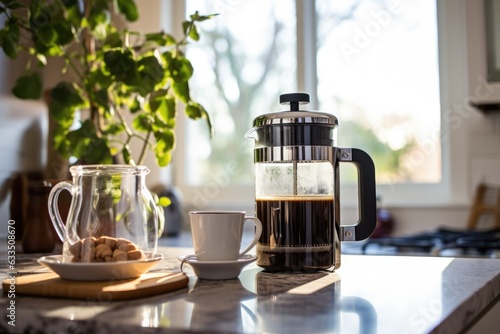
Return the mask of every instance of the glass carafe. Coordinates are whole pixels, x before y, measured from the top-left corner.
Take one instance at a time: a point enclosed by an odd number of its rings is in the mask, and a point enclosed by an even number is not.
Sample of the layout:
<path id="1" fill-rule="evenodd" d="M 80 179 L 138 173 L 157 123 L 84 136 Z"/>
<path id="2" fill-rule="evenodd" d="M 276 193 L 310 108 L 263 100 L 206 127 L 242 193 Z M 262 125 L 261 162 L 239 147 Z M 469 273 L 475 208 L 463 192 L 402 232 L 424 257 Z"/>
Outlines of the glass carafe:
<path id="1" fill-rule="evenodd" d="M 102 243 L 108 245 L 113 252 L 122 244 L 126 244 L 119 249 L 128 254 L 128 259 L 122 252 L 119 260 L 144 259 L 156 253 L 159 227 L 159 212 L 151 194 L 146 187 L 146 176 L 150 171 L 144 166 L 112 165 L 82 165 L 69 168 L 73 178 L 72 182 L 63 181 L 54 186 L 49 196 L 49 212 L 58 236 L 63 242 L 63 262 L 92 262 L 113 261 L 119 258 L 96 255 L 96 247 Z M 72 199 L 67 220 L 64 225 L 57 207 L 58 194 L 63 190 L 68 190 L 72 195 Z M 74 250 L 78 246 L 78 253 Z"/>
<path id="2" fill-rule="evenodd" d="M 258 258 L 257 264 L 265 269 L 278 271 L 285 270 L 313 271 L 340 267 L 340 241 L 347 240 L 355 241 L 367 239 L 374 230 L 376 219 L 375 173 L 372 159 L 363 151 L 353 148 L 336 148 L 337 117 L 330 114 L 300 110 L 301 105 L 309 102 L 309 95 L 298 93 L 280 95 L 281 104 L 290 104 L 290 110 L 262 115 L 254 120 L 253 127 L 246 136 L 255 139 L 254 159 L 255 165 L 255 183 L 256 215 L 263 223 L 263 231 L 256 248 Z M 342 225 L 340 221 L 339 165 L 340 161 L 352 163 L 358 167 L 359 221 L 352 225 Z"/>

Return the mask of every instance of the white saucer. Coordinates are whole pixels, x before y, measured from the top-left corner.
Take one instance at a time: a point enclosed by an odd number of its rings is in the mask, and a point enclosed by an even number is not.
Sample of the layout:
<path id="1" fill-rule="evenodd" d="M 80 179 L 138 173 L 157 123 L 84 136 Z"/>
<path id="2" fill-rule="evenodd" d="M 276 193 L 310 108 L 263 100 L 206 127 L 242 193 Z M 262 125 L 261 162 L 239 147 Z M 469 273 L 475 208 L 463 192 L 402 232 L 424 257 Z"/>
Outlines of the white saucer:
<path id="1" fill-rule="evenodd" d="M 195 274 L 198 278 L 210 280 L 219 280 L 230 279 L 238 277 L 244 267 L 257 259 L 255 255 L 246 254 L 235 261 L 198 261 L 194 255 L 185 255 L 178 258 L 181 262 L 181 271 L 184 263 L 188 264 L 192 267 Z"/>
<path id="2" fill-rule="evenodd" d="M 136 278 L 146 272 L 163 259 L 163 254 L 147 254 L 147 259 L 145 260 L 110 262 L 86 263 L 63 262 L 62 255 L 44 256 L 37 260 L 40 264 L 50 269 L 64 279 L 83 281 L 98 281 Z"/>

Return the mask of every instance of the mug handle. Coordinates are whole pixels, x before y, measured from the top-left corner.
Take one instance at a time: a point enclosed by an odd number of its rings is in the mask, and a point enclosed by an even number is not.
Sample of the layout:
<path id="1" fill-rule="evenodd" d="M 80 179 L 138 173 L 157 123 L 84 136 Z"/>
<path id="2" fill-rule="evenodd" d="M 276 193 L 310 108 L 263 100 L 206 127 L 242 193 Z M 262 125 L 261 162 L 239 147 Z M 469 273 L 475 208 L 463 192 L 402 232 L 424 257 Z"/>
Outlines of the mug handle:
<path id="1" fill-rule="evenodd" d="M 262 231 L 262 224 L 260 220 L 258 218 L 249 216 L 245 216 L 243 224 L 247 221 L 252 221 L 254 224 L 256 229 L 253 240 L 251 242 L 244 250 L 240 251 L 239 257 L 240 256 L 241 257 L 245 254 L 256 245 L 261 235 Z"/>
<path id="2" fill-rule="evenodd" d="M 72 183 L 67 181 L 63 181 L 56 184 L 52 189 L 49 195 L 48 202 L 48 209 L 51 220 L 54 227 L 61 241 L 64 242 L 65 234 L 65 227 L 58 209 L 58 201 L 59 193 L 63 190 L 68 190 L 72 195 Z"/>
<path id="3" fill-rule="evenodd" d="M 359 149 L 353 148 L 341 148 L 339 151 L 339 161 L 351 163 L 357 167 L 358 171 L 358 189 L 359 197 L 358 201 L 359 213 L 359 220 L 357 224 L 353 226 L 346 226 L 342 225 L 341 241 L 359 241 L 367 239 L 373 232 L 376 226 L 377 217 L 376 208 L 376 196 L 375 173 L 375 169 L 373 161 L 367 153 Z"/>

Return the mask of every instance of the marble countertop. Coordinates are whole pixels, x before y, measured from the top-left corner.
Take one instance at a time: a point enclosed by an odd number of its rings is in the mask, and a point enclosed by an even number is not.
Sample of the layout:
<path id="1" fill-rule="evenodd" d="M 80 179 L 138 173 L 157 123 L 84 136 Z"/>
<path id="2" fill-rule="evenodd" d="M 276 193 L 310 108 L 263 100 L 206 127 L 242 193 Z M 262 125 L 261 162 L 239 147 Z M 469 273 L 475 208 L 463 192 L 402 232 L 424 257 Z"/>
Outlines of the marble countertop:
<path id="1" fill-rule="evenodd" d="M 5 315 L 0 316 L 0 332 L 23 333 L 176 333 L 200 332 L 207 333 L 376 333 L 458 333 L 469 327 L 500 299 L 500 260 L 480 259 L 384 256 L 342 255 L 342 266 L 335 273 L 323 272 L 309 274 L 264 272 L 253 263 L 247 266 L 238 279 L 220 281 L 202 280 L 190 275 L 189 287 L 170 293 L 127 301 L 89 300 L 77 300 L 19 296 L 15 296 L 16 314 L 16 327 L 9 326 Z M 179 271 L 177 256 L 190 253 L 188 248 L 161 247 L 160 251 L 165 257 L 154 271 Z M 17 270 L 20 273 L 49 271 L 36 263 L 36 256 L 17 254 Z M 0 309 L 5 313 L 10 301 L 5 294 L 0 299 Z M 6 277 L 6 264 L 2 264 L 2 278 Z"/>

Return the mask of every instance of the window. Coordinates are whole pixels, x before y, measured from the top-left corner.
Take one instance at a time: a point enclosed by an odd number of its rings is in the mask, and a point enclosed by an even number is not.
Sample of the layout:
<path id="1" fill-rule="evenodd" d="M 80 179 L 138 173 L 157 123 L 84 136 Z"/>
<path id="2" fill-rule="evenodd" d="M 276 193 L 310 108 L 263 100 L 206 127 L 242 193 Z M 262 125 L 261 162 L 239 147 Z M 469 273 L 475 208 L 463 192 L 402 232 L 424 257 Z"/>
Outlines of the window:
<path id="1" fill-rule="evenodd" d="M 345 1 L 317 0 L 318 43 L 317 54 L 319 110 L 331 110 L 339 119 L 339 147 L 360 147 L 372 156 L 377 167 L 377 184 L 410 183 L 435 183 L 441 180 L 440 127 L 440 108 L 436 5 L 434 0 L 409 1 Z"/>
<path id="2" fill-rule="evenodd" d="M 214 120 L 216 135 L 210 142 L 204 124 L 184 120 L 184 142 L 178 146 L 174 180 L 180 188 L 198 207 L 243 201 L 253 202 L 253 142 L 243 137 L 257 115 L 284 109 L 278 103 L 279 94 L 298 91 L 299 87 L 318 99 L 307 108 L 332 113 L 339 118 L 338 147 L 359 147 L 371 155 L 376 164 L 378 192 L 390 201 L 402 196 L 394 191 L 403 189 L 409 200 L 441 184 L 440 86 L 439 82 L 437 12 L 435 0 L 407 1 L 383 1 L 284 0 L 222 1 L 211 2 L 187 1 L 186 12 L 221 13 L 216 19 L 204 22 L 201 41 L 189 47 L 187 51 L 195 69 L 192 86 L 193 94 L 210 112 Z M 309 38 L 311 22 L 316 22 L 316 49 L 299 57 L 297 52 Z M 354 168 L 346 168 L 341 174 L 348 191 L 355 178 Z"/>

